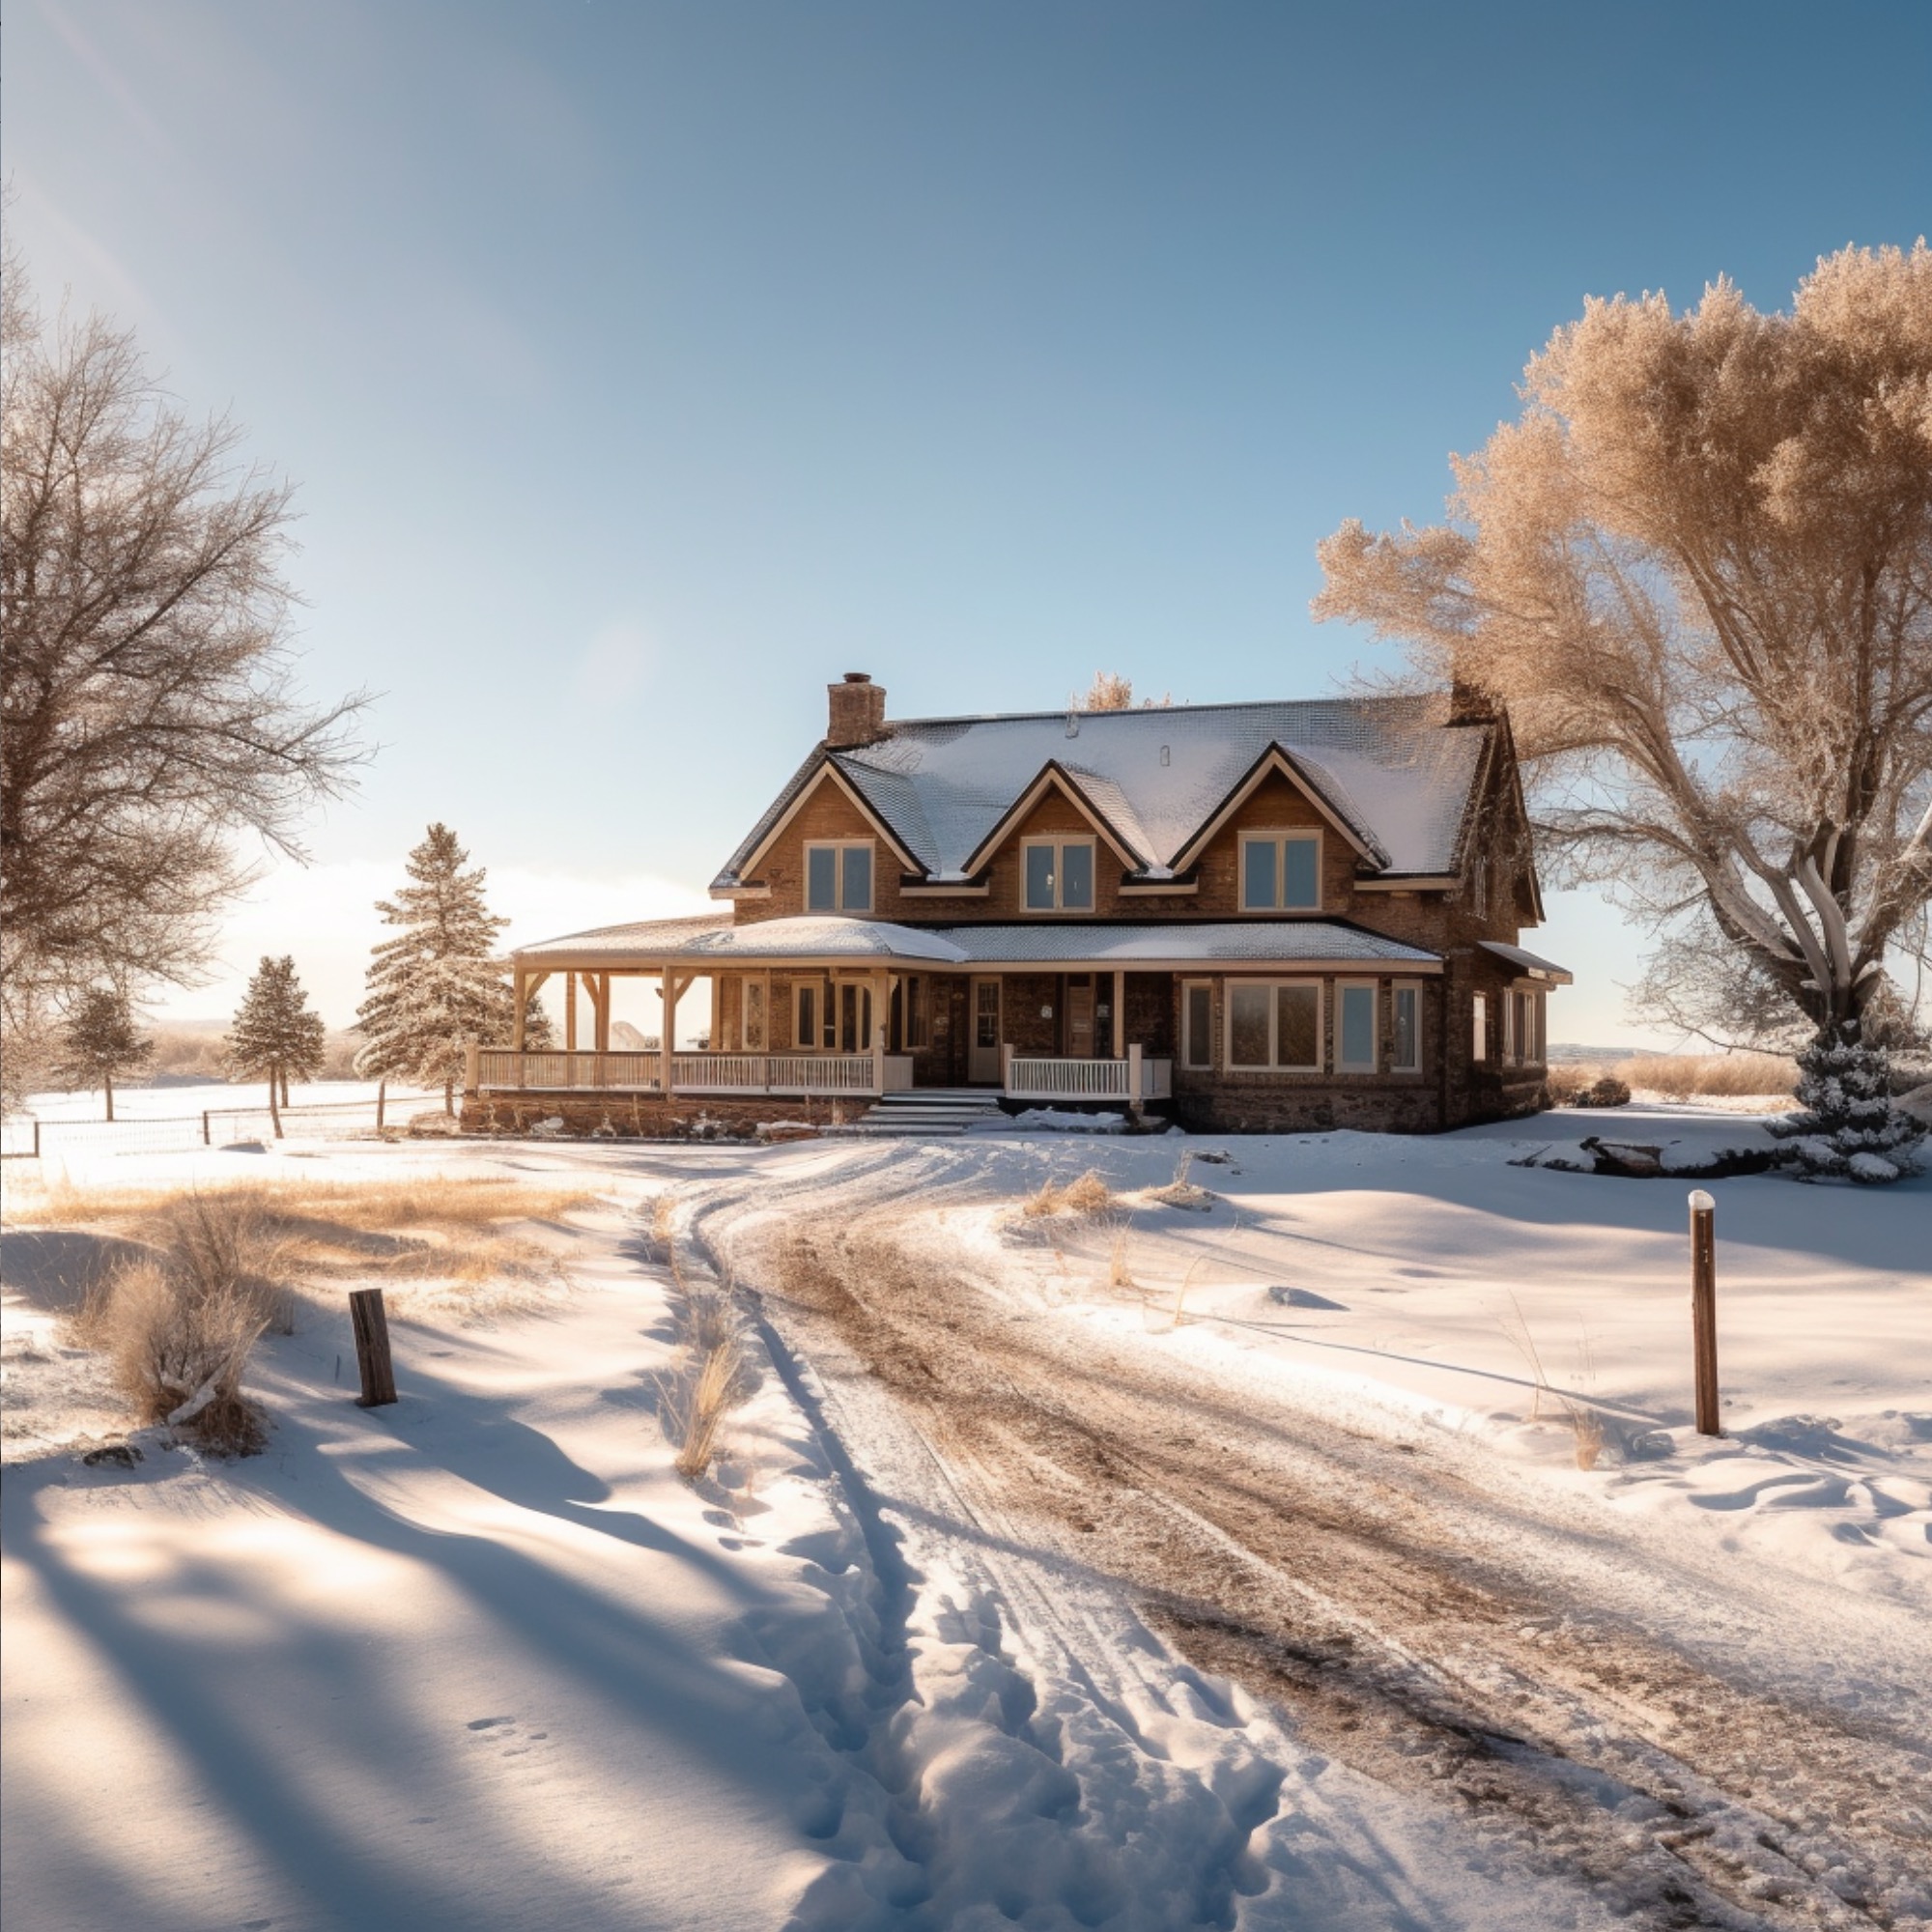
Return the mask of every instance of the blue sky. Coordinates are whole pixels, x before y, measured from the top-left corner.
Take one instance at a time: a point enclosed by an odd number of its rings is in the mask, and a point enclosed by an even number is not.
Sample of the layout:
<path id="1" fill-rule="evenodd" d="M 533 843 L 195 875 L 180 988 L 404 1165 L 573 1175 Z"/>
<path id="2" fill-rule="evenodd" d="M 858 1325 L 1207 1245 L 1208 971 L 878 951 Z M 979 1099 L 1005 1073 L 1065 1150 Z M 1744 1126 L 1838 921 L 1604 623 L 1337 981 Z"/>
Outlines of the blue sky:
<path id="1" fill-rule="evenodd" d="M 459 829 L 524 936 L 699 903 L 703 883 L 821 727 L 826 681 L 868 668 L 899 716 L 1053 705 L 1104 667 L 1190 701 L 1321 693 L 1382 651 L 1354 631 L 1309 622 L 1317 541 L 1342 520 L 1438 516 L 1452 449 L 1472 449 L 1514 409 L 1521 363 L 1586 296 L 1662 287 L 1685 303 L 1720 272 L 1776 307 L 1820 254 L 1850 242 L 1910 243 L 1932 209 L 1932 9 L 1921 4 L 1429 5 L 681 5 L 18 0 L 4 15 L 3 157 L 38 291 L 121 316 L 192 408 L 233 408 L 255 453 L 299 482 L 304 678 L 319 695 L 369 684 L 380 754 L 355 800 L 317 819 L 311 875 L 272 878 L 229 932 L 230 958 L 293 950 L 332 1021 L 348 1019 L 380 890 L 432 816 Z M 1532 944 L 1580 970 L 1555 1033 L 1614 1040 L 1638 943 L 1593 899 L 1564 895 Z M 181 1015 L 232 1009 L 229 978 L 169 1003 Z"/>

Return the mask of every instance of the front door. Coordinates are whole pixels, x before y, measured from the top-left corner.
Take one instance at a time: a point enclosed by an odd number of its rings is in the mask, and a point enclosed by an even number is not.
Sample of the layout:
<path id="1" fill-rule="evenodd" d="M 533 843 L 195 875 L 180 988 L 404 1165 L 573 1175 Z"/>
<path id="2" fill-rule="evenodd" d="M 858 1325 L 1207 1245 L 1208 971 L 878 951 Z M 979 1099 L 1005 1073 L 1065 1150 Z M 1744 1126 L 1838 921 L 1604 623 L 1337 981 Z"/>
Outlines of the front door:
<path id="1" fill-rule="evenodd" d="M 846 1053 L 869 1052 L 871 1048 L 871 994 L 869 986 L 846 980 L 838 985 L 838 1033 L 839 1050 Z"/>
<path id="2" fill-rule="evenodd" d="M 1069 1058 L 1092 1058 L 1094 1050 L 1094 992 L 1090 976 L 1069 976 L 1066 994 L 1066 1051 Z"/>
<path id="3" fill-rule="evenodd" d="M 972 1001 L 968 1077 L 973 1084 L 997 1084 L 1002 1075 L 1001 1053 L 1002 1040 L 1001 981 L 998 978 L 975 978 L 970 984 Z"/>

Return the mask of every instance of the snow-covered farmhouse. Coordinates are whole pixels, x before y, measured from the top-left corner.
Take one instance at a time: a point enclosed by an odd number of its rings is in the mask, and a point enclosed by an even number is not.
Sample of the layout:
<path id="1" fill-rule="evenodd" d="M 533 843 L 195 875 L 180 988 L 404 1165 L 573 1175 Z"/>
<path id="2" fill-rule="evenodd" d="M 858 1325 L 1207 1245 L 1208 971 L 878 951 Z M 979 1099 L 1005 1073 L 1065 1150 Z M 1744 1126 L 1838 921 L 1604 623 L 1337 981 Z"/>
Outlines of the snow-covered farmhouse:
<path id="1" fill-rule="evenodd" d="M 516 952 L 517 1011 L 543 981 L 562 976 L 565 1050 L 478 1049 L 466 1103 L 474 1118 L 561 1114 L 575 1124 L 654 1132 L 698 1114 L 741 1122 L 806 1111 L 937 1123 L 951 1113 L 1003 1107 L 1136 1105 L 1200 1129 L 1258 1131 L 1340 1126 L 1424 1132 L 1545 1105 L 1546 997 L 1571 975 L 1518 946 L 1542 910 L 1509 723 L 1466 696 L 1386 696 L 890 721 L 883 688 L 856 671 L 831 687 L 829 727 L 714 880 L 719 914 L 584 931 Z M 663 989 L 662 1046 L 642 1053 L 611 1048 L 611 984 L 621 976 L 651 976 Z M 709 981 L 713 1023 L 707 1051 L 673 1050 L 678 1001 L 700 976 Z"/>

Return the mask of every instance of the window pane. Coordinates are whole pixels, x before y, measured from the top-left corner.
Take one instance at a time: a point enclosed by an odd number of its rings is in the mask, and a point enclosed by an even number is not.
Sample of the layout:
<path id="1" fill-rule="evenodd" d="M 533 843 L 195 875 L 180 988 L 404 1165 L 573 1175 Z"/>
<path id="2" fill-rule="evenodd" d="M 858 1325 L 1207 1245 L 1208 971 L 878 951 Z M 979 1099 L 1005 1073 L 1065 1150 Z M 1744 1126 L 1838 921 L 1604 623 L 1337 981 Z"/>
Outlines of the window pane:
<path id="1" fill-rule="evenodd" d="M 1314 984 L 1277 987 L 1278 1037 L 1276 1064 L 1285 1066 L 1311 1068 L 1318 1066 L 1321 1060 L 1319 1033 L 1320 990 Z"/>
<path id="2" fill-rule="evenodd" d="M 1237 985 L 1231 989 L 1229 997 L 1231 1064 L 1241 1066 L 1265 1066 L 1268 1063 L 1269 990 L 1264 986 Z"/>
<path id="3" fill-rule="evenodd" d="M 925 1043 L 925 1008 L 923 980 L 918 976 L 912 976 L 906 982 L 906 1024 L 905 1042 L 908 1047 L 923 1047 Z"/>
<path id="4" fill-rule="evenodd" d="M 831 847 L 808 847 L 807 861 L 808 872 L 807 910 L 814 912 L 837 910 L 836 866 L 838 853 Z"/>
<path id="5" fill-rule="evenodd" d="M 1411 1070 L 1419 1066 L 1419 1043 L 1417 1024 L 1417 994 L 1414 988 L 1397 988 L 1394 993 L 1394 1065 L 1401 1069 Z"/>
<path id="6" fill-rule="evenodd" d="M 1290 839 L 1284 842 L 1283 853 L 1284 884 L 1283 906 L 1296 908 L 1316 908 L 1320 903 L 1317 859 L 1319 841 L 1313 838 Z"/>
<path id="7" fill-rule="evenodd" d="M 1486 1062 L 1489 1056 L 1487 997 L 1483 994 L 1473 994 L 1472 1055 L 1478 1063 Z"/>
<path id="8" fill-rule="evenodd" d="M 1062 848 L 1062 903 L 1068 908 L 1091 909 L 1094 903 L 1094 847 L 1086 844 L 1070 844 Z"/>
<path id="9" fill-rule="evenodd" d="M 992 1049 L 1001 1046 L 1000 1031 L 1001 988 L 996 980 L 980 980 L 976 988 L 976 1022 L 975 1042 L 980 1049 Z"/>
<path id="10" fill-rule="evenodd" d="M 1026 847 L 1025 903 L 1028 909 L 1049 910 L 1054 908 L 1054 874 L 1055 847 L 1043 845 Z"/>
<path id="11" fill-rule="evenodd" d="M 1211 1066 L 1211 988 L 1206 985 L 1194 985 L 1187 989 L 1186 1026 L 1188 1065 L 1194 1068 Z"/>
<path id="12" fill-rule="evenodd" d="M 816 1045 L 816 988 L 809 986 L 798 989 L 797 1006 L 796 1043 L 799 1048 L 810 1048 Z"/>
<path id="13" fill-rule="evenodd" d="M 1250 840 L 1243 845 L 1243 906 L 1250 909 L 1272 908 L 1277 904 L 1275 885 L 1277 846 L 1269 840 Z"/>
<path id="14" fill-rule="evenodd" d="M 869 847 L 857 846 L 844 848 L 842 855 L 844 870 L 842 907 L 845 911 L 859 912 L 870 910 L 872 901 L 872 855 Z"/>
<path id="15" fill-rule="evenodd" d="M 1372 987 L 1348 985 L 1341 990 L 1341 1058 L 1344 1065 L 1353 1067 L 1373 1066 L 1375 1063 L 1375 993 Z"/>

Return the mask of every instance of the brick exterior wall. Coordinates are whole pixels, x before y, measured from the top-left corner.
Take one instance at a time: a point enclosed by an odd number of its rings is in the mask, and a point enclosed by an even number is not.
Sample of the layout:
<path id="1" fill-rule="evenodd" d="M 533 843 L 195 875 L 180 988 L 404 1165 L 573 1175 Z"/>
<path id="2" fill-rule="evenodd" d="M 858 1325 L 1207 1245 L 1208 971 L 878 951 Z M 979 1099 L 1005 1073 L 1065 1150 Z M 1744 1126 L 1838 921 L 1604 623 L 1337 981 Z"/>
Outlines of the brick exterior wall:
<path id="1" fill-rule="evenodd" d="M 1321 836 L 1321 906 L 1308 917 L 1344 921 L 1441 955 L 1446 971 L 1421 979 L 1422 1072 L 1350 1075 L 1238 1071 L 1222 1067 L 1227 974 L 1202 973 L 1213 985 L 1216 1065 L 1210 1071 L 1181 1068 L 1180 975 L 1130 972 L 1125 979 L 1125 1037 L 1150 1057 L 1175 1060 L 1175 1114 L 1183 1123 L 1222 1131 L 1295 1130 L 1338 1126 L 1421 1132 L 1525 1113 L 1548 1104 L 1541 1065 L 1504 1065 L 1500 1056 L 1500 1003 L 1520 980 L 1480 941 L 1514 943 L 1536 911 L 1528 828 L 1521 808 L 1506 726 L 1497 726 L 1480 779 L 1466 843 L 1487 873 L 1479 901 L 1472 867 L 1455 889 L 1361 889 L 1352 846 L 1292 781 L 1272 773 L 1203 851 L 1193 894 L 1122 895 L 1120 863 L 1073 801 L 1051 789 L 1004 840 L 986 867 L 984 895 L 957 895 L 903 892 L 900 866 L 863 810 L 830 778 L 822 779 L 755 869 L 770 896 L 737 900 L 734 917 L 743 923 L 805 914 L 805 847 L 815 840 L 873 840 L 872 918 L 905 925 L 1250 920 L 1240 905 L 1240 835 L 1248 830 L 1314 831 Z M 1094 908 L 1090 912 L 1037 915 L 1023 909 L 1024 841 L 1035 836 L 1095 837 Z M 926 974 L 929 1036 L 914 1057 L 920 1086 L 965 1084 L 969 1072 L 970 979 L 964 975 Z M 1005 974 L 1004 1037 L 1018 1054 L 1051 1056 L 1065 1052 L 1066 976 L 1046 971 Z M 792 1048 L 791 976 L 772 973 L 770 1046 Z M 723 980 L 714 1038 L 740 1043 L 740 995 L 733 978 Z M 1491 1003 L 1491 1053 L 1480 1065 L 1473 1055 L 1472 999 L 1479 992 Z M 1112 989 L 1104 976 L 1095 985 L 1094 1051 L 1108 1052 L 1112 1024 L 1097 1017 Z M 1378 981 L 1383 1059 L 1390 1054 L 1390 975 Z M 1334 980 L 1322 995 L 1333 1065 Z"/>

